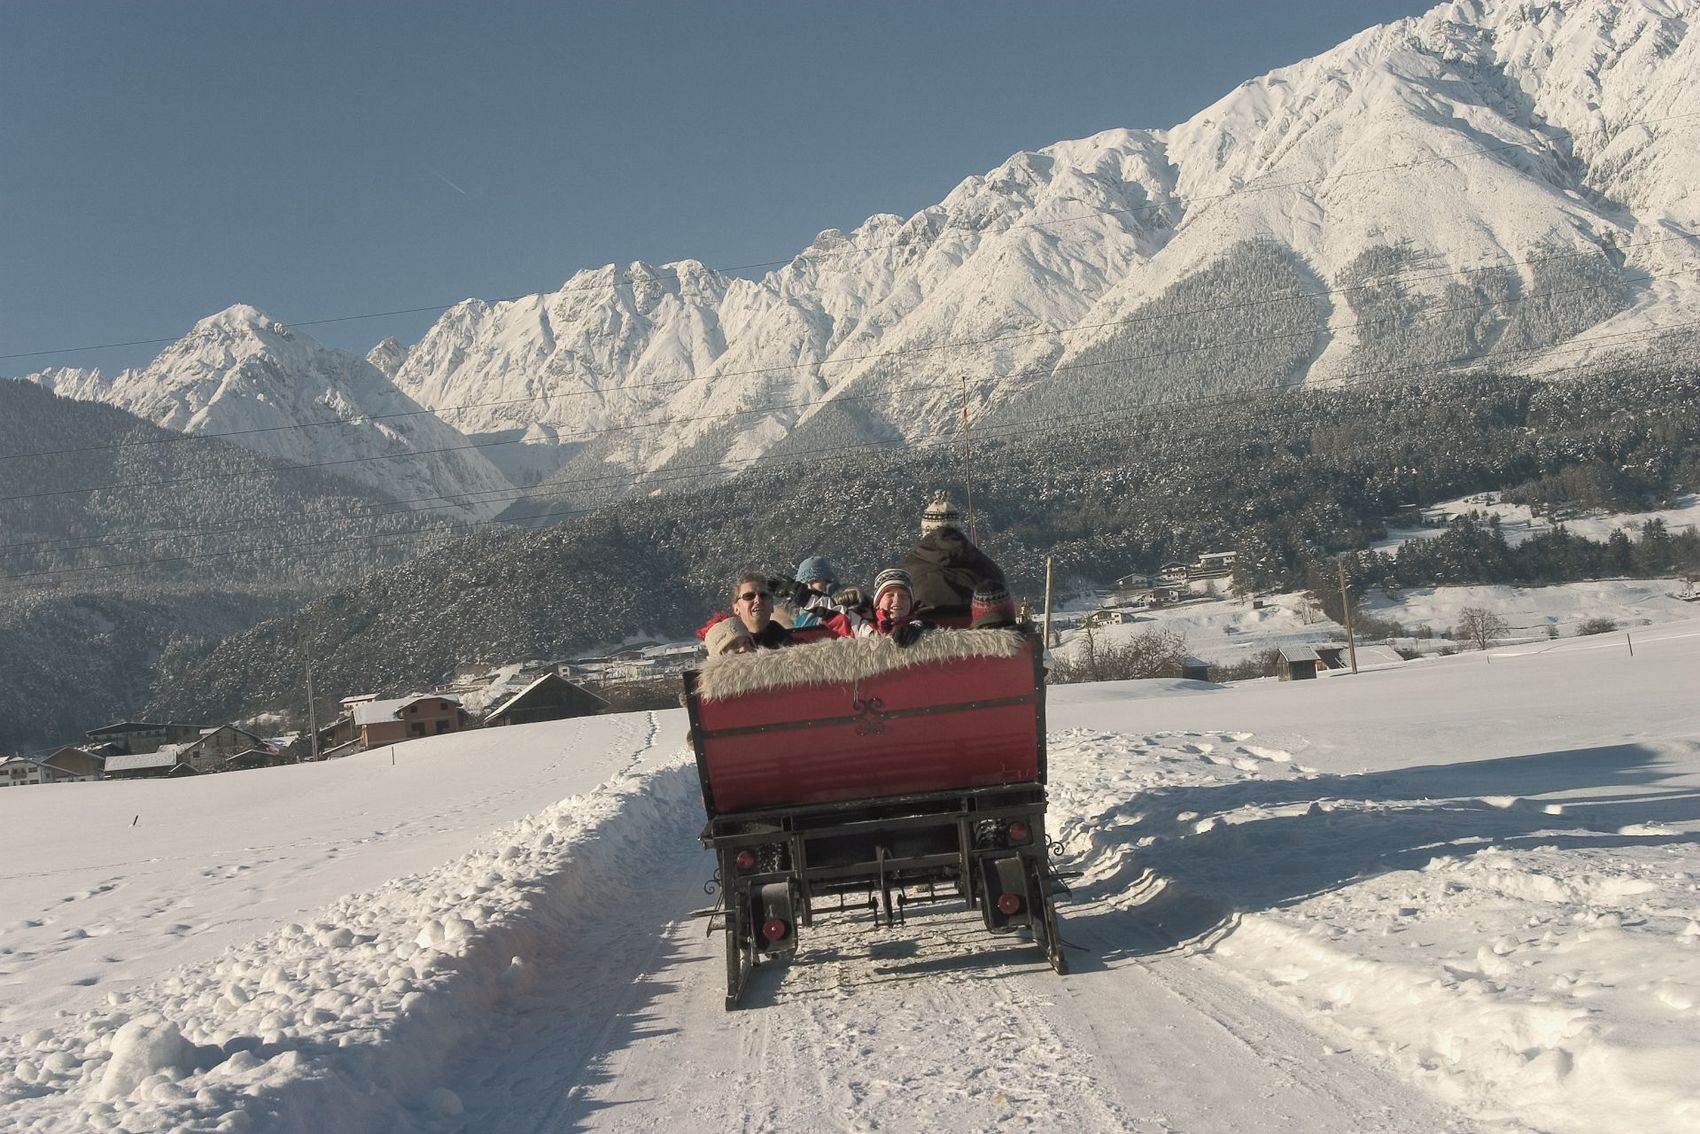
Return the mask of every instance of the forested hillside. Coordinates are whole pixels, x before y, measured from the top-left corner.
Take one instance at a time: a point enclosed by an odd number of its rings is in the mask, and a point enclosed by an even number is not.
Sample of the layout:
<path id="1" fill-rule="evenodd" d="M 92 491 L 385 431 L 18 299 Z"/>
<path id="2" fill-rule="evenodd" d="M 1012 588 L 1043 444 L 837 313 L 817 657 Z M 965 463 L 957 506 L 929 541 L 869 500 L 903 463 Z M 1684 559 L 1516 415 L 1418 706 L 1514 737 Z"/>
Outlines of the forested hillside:
<path id="1" fill-rule="evenodd" d="M 115 406 L 60 397 L 31 382 L 0 380 L 0 569 L 8 591 L 67 585 L 80 589 L 124 589 L 179 582 L 319 589 L 325 580 L 412 557 L 416 533 L 451 530 L 439 516 L 422 515 L 390 498 L 321 470 L 295 467 L 214 438 L 191 437 L 153 425 Z"/>
<path id="2" fill-rule="evenodd" d="M 1700 483 L 1700 373 L 1683 371 L 1605 373 L 1560 384 L 1486 375 L 1323 391 L 1291 391 L 1053 420 L 1043 429 L 991 430 L 975 444 L 975 515 L 980 542 L 1005 566 L 1017 595 L 1038 596 L 1047 554 L 1064 580 L 1100 581 L 1210 549 L 1240 549 L 1248 587 L 1299 585 L 1316 557 L 1367 543 L 1394 509 L 1490 488 L 1559 497 L 1584 484 L 1592 502 L 1628 508 L 1653 504 Z M 297 699 L 303 642 L 310 643 L 326 694 L 407 691 L 463 662 L 561 656 L 638 636 L 682 636 L 723 601 L 725 581 L 742 566 L 787 570 L 805 554 L 826 553 L 852 578 L 868 579 L 914 541 L 920 510 L 934 486 L 962 495 L 961 452 L 955 444 L 929 449 L 868 449 L 775 461 L 713 488 L 628 500 L 539 532 L 478 537 L 437 550 L 204 651 L 184 651 L 161 673 L 153 712 L 169 716 L 237 714 Z"/>
<path id="3" fill-rule="evenodd" d="M 149 673 L 172 639 L 188 634 L 214 641 L 382 566 L 407 560 L 426 542 L 449 537 L 450 525 L 319 470 L 293 468 L 218 440 L 185 438 L 114 407 L 62 398 L 30 382 L 0 381 L 0 636 L 0 752 L 77 738 L 82 730 L 140 710 L 148 698 Z"/>

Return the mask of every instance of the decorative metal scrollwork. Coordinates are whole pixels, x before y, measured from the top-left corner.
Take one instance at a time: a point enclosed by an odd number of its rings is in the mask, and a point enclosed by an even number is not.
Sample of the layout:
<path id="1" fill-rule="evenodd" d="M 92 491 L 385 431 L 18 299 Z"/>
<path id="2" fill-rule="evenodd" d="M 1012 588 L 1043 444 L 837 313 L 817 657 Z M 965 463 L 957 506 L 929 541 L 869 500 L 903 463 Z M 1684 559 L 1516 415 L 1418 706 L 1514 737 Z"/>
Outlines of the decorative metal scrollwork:
<path id="1" fill-rule="evenodd" d="M 855 731 L 860 735 L 869 735 L 882 733 L 887 730 L 886 717 L 882 711 L 884 702 L 878 697 L 858 698 L 853 701 L 852 707 L 857 720 Z"/>

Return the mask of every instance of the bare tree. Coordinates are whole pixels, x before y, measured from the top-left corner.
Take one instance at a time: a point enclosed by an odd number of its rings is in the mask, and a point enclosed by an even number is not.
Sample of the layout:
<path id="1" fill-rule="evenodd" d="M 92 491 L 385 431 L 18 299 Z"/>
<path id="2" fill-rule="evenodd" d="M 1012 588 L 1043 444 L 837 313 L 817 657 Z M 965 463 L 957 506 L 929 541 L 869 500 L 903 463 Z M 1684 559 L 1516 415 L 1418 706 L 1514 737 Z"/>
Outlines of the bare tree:
<path id="1" fill-rule="evenodd" d="M 1173 632 L 1151 629 L 1134 634 L 1119 644 L 1100 646 L 1088 631 L 1083 649 L 1076 649 L 1073 658 L 1053 658 L 1048 679 L 1052 685 L 1088 681 L 1128 680 L 1179 676 L 1185 653 L 1185 638 Z"/>
<path id="2" fill-rule="evenodd" d="M 1505 620 L 1496 613 L 1484 607 L 1466 607 L 1460 613 L 1460 621 L 1454 635 L 1458 639 L 1474 643 L 1479 650 L 1487 650 L 1495 638 L 1503 634 L 1509 628 Z"/>

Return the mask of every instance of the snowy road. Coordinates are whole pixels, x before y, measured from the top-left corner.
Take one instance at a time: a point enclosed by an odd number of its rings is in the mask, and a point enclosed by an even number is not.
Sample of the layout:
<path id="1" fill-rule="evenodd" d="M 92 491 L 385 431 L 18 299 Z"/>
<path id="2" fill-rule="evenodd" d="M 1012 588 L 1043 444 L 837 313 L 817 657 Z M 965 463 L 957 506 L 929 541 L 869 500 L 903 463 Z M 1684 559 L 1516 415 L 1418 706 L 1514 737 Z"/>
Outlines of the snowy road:
<path id="1" fill-rule="evenodd" d="M 748 1130 L 1435 1131 L 1686 1134 L 1700 1119 L 1700 628 L 1690 622 L 1637 636 L 1635 654 L 1583 640 L 1295 685 L 1150 682 L 1054 689 L 1050 706 L 1051 831 L 1078 878 L 1061 914 L 1074 973 L 1059 979 L 1030 944 L 987 936 L 975 918 L 940 906 L 889 932 L 853 918 L 816 921 L 796 962 L 758 969 L 742 1012 L 724 1012 L 721 942 L 687 914 L 708 902 L 698 787 L 677 712 L 571 721 L 432 739 L 342 762 L 191 780 L 21 789 L 0 796 L 6 922 L 0 932 L 0 1130 L 340 1134 L 358 1131 Z"/>
<path id="2" fill-rule="evenodd" d="M 1162 1131 L 1208 1129 L 1431 1132 L 1472 1128 L 1409 1085 L 1348 1051 L 1341 1036 L 1320 1034 L 1231 977 L 1181 950 L 1131 895 L 1133 910 L 1105 900 L 1073 903 L 1068 927 L 1074 975 L 1059 979 L 1033 945 L 987 936 L 976 916 L 948 906 L 915 917 L 894 932 L 872 928 L 865 913 L 820 920 L 794 963 L 758 969 L 741 1012 L 725 1013 L 722 943 L 687 912 L 703 902 L 704 856 L 665 842 L 638 852 L 670 882 L 598 909 L 595 948 L 581 938 L 560 955 L 563 965 L 593 960 L 595 971 L 540 974 L 550 991 L 498 1021 L 491 1048 L 445 1077 L 467 1110 L 443 1128 L 642 1131 L 674 1125 L 686 1096 L 693 1124 L 712 1130 L 1047 1129 Z"/>

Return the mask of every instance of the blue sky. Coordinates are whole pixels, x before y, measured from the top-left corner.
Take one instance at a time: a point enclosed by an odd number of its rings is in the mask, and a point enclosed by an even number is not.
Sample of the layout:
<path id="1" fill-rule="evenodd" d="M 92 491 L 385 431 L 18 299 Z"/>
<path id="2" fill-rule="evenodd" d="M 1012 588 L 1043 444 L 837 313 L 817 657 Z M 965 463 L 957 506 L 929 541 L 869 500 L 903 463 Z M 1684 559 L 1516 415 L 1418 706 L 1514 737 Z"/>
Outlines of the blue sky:
<path id="1" fill-rule="evenodd" d="M 1194 0 L 1178 3 L 1031 2 L 545 3 L 336 0 L 99 2 L 0 0 L 0 356 L 2 375 L 59 365 L 118 367 L 146 363 L 160 348 L 64 349 L 179 336 L 197 319 L 238 301 L 292 323 L 552 290 L 579 268 L 694 257 L 718 268 L 787 259 L 823 228 L 852 228 L 874 212 L 912 213 L 1015 152 L 1114 127 L 1169 127 L 1245 79 L 1324 50 L 1369 25 L 1425 11 L 1430 0 Z M 361 352 L 388 334 L 412 342 L 434 319 L 426 312 L 309 327 L 320 341 Z"/>

